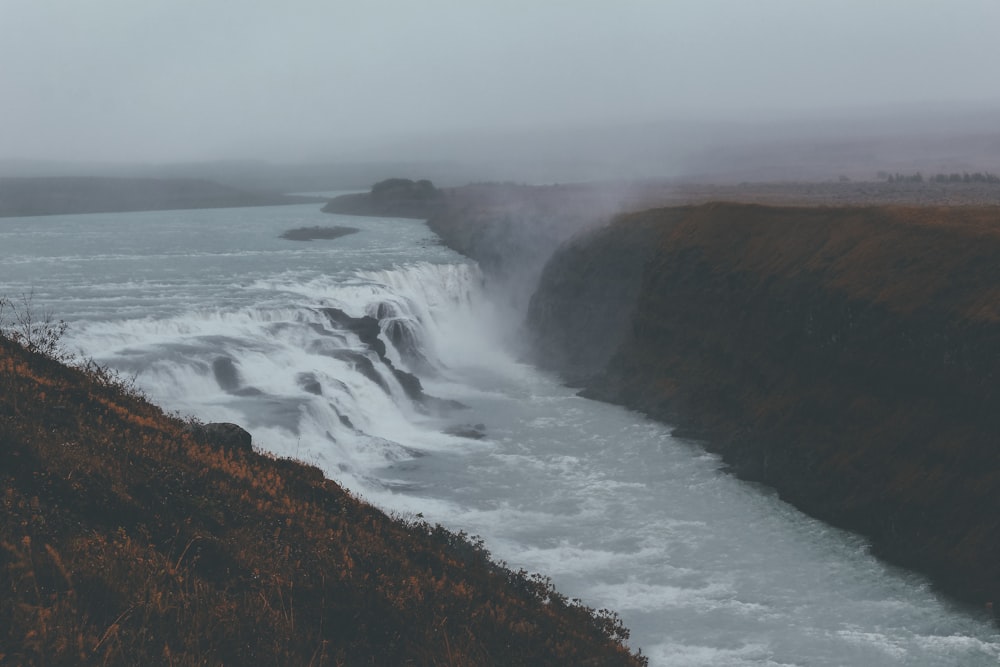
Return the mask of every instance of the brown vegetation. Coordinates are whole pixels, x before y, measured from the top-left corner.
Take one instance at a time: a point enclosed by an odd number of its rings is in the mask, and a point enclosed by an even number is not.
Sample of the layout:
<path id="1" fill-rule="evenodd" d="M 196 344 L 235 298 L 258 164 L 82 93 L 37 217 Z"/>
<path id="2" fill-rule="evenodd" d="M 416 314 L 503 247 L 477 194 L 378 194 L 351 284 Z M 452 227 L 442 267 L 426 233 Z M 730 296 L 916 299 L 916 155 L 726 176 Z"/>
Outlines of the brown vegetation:
<path id="1" fill-rule="evenodd" d="M 543 578 L 513 572 L 491 561 L 481 544 L 441 528 L 394 519 L 354 498 L 311 466 L 209 442 L 139 397 L 105 371 L 71 368 L 0 336 L 0 665 L 160 664 L 297 665 L 640 665 L 645 661 L 630 654 L 621 642 L 628 635 L 615 616 L 570 603 Z"/>

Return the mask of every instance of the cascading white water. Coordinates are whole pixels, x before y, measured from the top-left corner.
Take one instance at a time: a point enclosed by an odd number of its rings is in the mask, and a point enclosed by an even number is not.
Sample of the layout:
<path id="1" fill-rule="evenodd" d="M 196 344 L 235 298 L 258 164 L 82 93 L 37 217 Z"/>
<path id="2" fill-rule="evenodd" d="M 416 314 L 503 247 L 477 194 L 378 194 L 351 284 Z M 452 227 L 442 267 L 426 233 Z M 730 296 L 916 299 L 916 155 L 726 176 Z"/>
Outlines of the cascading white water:
<path id="1" fill-rule="evenodd" d="M 327 474 L 386 509 L 481 535 L 498 559 L 552 576 L 560 590 L 593 606 L 617 609 L 653 665 L 993 665 L 1000 661 L 1000 634 L 980 615 L 937 598 L 923 579 L 888 567 L 868 555 L 863 541 L 800 515 L 769 492 L 737 481 L 718 470 L 718 461 L 693 445 L 670 437 L 668 428 L 616 407 L 582 399 L 547 375 L 517 361 L 508 344 L 519 322 L 497 307 L 476 267 L 438 245 L 425 225 L 414 220 L 350 219 L 362 232 L 327 242 L 297 243 L 278 239 L 286 228 L 341 223 L 309 206 L 7 220 L 0 229 L 0 280 L 13 295 L 33 287 L 37 302 L 71 321 L 71 345 L 130 374 L 163 407 L 210 421 L 238 421 L 252 432 L 257 447 L 319 465 Z M 358 317 L 378 318 L 385 360 L 371 344 Z M 394 368 L 418 375 L 429 399 L 414 398 Z"/>
<path id="2" fill-rule="evenodd" d="M 247 307 L 229 311 L 195 310 L 167 318 L 83 323 L 74 334 L 74 343 L 86 350 L 101 350 L 99 360 L 136 377 L 143 388 L 170 408 L 208 420 L 237 422 L 248 428 L 271 451 L 317 464 L 331 474 L 347 474 L 372 482 L 371 469 L 449 445 L 450 436 L 440 434 L 450 415 L 440 402 L 414 400 L 405 390 L 389 364 L 440 381 L 448 377 L 449 367 L 494 363 L 498 352 L 485 344 L 481 273 L 471 264 L 435 264 L 423 262 L 376 271 L 361 271 L 340 280 L 321 277 L 302 283 L 257 280 L 252 287 L 292 295 L 299 303 L 282 307 Z M 337 308 L 353 318 L 380 317 L 388 364 L 353 331 L 330 318 L 325 309 Z"/>

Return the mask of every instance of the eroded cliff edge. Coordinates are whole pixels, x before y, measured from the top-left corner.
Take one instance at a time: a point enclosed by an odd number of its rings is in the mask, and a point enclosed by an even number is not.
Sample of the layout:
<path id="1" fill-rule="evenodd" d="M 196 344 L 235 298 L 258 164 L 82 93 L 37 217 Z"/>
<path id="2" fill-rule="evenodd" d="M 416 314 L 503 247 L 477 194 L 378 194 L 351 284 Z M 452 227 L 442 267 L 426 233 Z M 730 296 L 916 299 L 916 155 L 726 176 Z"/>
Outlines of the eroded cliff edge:
<path id="1" fill-rule="evenodd" d="M 593 397 L 622 404 L 681 427 L 720 455 L 737 475 L 773 486 L 785 499 L 814 516 L 866 535 L 880 557 L 926 573 L 944 590 L 979 606 L 1000 600 L 1000 244 L 1000 207 L 772 207 L 738 204 L 711 204 L 659 209 L 627 215 L 562 247 L 546 266 L 528 314 L 540 364 L 558 371 Z"/>

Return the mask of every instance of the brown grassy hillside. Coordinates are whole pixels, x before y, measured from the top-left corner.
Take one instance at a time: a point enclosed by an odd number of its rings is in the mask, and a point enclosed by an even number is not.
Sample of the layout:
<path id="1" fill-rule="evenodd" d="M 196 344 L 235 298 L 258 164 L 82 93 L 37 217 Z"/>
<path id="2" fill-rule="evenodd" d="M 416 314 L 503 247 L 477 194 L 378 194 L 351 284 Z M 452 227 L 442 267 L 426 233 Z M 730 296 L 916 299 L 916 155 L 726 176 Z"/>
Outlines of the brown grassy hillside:
<path id="1" fill-rule="evenodd" d="M 241 449 L 228 449 L 193 436 L 185 426 L 99 372 L 72 369 L 0 337 L 0 665 L 588 665 L 640 665 L 645 661 L 629 654 L 620 642 L 628 635 L 614 616 L 567 603 L 544 579 L 510 571 L 491 562 L 481 545 L 437 527 L 409 524 L 358 501 L 313 467 Z"/>
<path id="2" fill-rule="evenodd" d="M 594 396 L 622 403 L 696 433 L 740 475 L 772 485 L 790 502 L 821 518 L 868 535 L 877 554 L 930 574 L 944 589 L 982 607 L 1000 600 L 1000 207 L 775 207 L 741 204 L 710 204 L 653 210 L 622 216 L 610 226 L 565 246 L 547 266 L 530 312 L 542 362 L 576 378 Z M 625 322 L 610 328 L 608 318 Z"/>

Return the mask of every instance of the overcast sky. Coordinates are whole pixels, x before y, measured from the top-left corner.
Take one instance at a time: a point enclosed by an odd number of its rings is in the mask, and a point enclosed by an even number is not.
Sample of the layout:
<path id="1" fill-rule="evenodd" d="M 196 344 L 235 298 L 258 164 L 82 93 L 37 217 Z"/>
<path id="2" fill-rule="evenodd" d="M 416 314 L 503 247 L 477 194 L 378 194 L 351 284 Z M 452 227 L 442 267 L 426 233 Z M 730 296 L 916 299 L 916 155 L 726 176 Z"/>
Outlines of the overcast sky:
<path id="1" fill-rule="evenodd" d="M 0 158 L 143 161 L 247 158 L 288 160 L 352 157 L 419 137 L 478 131 L 510 131 L 682 118 L 765 118 L 818 114 L 858 108 L 1000 106 L 995 68 L 1000 59 L 1000 0 L 529 0 L 351 0 L 0 0 Z"/>

